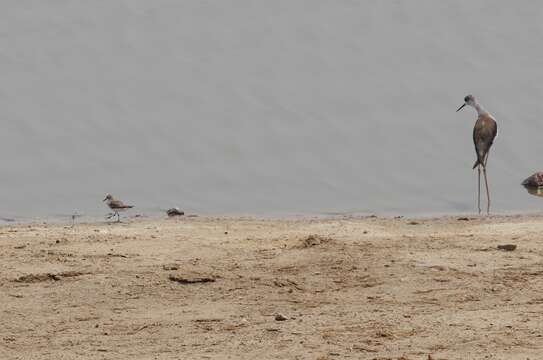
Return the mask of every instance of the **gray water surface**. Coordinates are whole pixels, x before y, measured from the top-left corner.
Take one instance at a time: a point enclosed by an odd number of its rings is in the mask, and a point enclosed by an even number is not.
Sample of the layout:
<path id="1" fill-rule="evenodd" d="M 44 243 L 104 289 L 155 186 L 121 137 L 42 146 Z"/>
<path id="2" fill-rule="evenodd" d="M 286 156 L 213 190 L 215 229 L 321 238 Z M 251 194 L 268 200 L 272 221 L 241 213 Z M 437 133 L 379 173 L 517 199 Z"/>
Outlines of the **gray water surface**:
<path id="1" fill-rule="evenodd" d="M 536 170 L 543 170 L 543 119 L 543 3 L 534 2 L 486 1 L 221 1 L 188 0 L 184 1 L 46 1 L 5 1 L 0 4 L 0 152 L 2 160 L 0 183 L 0 213 L 3 217 L 107 213 L 101 200 L 107 191 L 149 213 L 177 205 L 191 213 L 224 214 L 291 214 L 370 213 L 426 214 L 475 211 L 476 172 L 470 169 L 475 159 L 471 134 L 476 115 L 472 108 L 455 113 L 465 95 L 472 92 L 497 119 L 499 131 L 488 162 L 494 212 L 543 210 L 543 201 L 526 193 L 519 183 Z"/>

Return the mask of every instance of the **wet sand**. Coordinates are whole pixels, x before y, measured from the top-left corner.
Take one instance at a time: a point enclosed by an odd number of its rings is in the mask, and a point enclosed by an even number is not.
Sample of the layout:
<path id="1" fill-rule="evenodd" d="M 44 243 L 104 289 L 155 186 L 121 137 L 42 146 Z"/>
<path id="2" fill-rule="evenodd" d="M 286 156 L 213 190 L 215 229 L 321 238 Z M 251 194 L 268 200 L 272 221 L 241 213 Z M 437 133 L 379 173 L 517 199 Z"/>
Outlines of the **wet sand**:
<path id="1" fill-rule="evenodd" d="M 0 230 L 0 307 L 2 323 L 0 330 L 0 359 L 416 359 L 539 359 L 543 350 L 543 216 L 516 216 L 460 219 L 451 217 L 424 220 L 367 218 L 280 220 L 192 218 L 157 220 L 131 220 L 121 224 L 37 225 L 3 226 Z M 515 251 L 496 250 L 502 244 L 517 244 Z"/>

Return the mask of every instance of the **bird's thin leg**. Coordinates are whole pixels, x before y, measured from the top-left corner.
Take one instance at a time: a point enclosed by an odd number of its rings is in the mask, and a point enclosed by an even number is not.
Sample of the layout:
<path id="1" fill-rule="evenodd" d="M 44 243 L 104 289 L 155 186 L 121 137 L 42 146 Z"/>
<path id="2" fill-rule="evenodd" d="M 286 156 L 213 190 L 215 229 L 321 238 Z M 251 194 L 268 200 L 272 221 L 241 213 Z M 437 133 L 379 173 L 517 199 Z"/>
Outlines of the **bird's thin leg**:
<path id="1" fill-rule="evenodd" d="M 483 171 L 485 183 L 487 196 L 487 215 L 489 215 L 490 210 L 490 206 L 491 202 L 490 193 L 488 183 L 486 170 L 486 166 L 483 166 Z"/>
<path id="2" fill-rule="evenodd" d="M 490 201 L 491 203 L 490 197 L 490 193 L 487 178 L 486 170 L 486 166 L 488 159 L 490 149 L 489 149 L 486 154 L 484 160 L 483 170 L 485 179 L 485 183 L 487 194 L 487 215 L 489 215 L 490 207 Z"/>
<path id="3" fill-rule="evenodd" d="M 480 199 L 481 181 L 481 165 L 478 165 L 478 185 L 477 202 L 479 216 L 481 213 Z"/>
<path id="4" fill-rule="evenodd" d="M 118 218 L 117 222 L 120 222 L 120 217 L 119 212 L 116 212 L 117 218 Z"/>

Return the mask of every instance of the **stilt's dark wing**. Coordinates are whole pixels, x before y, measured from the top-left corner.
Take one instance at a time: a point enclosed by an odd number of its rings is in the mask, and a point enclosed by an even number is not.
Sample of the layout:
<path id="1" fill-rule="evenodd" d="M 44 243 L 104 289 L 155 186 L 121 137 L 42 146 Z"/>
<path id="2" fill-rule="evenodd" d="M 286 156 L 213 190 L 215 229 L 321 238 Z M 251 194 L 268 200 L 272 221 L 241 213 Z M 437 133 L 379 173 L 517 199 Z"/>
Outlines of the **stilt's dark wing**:
<path id="1" fill-rule="evenodd" d="M 473 139 L 475 147 L 477 157 L 477 161 L 473 167 L 474 168 L 481 164 L 485 165 L 485 158 L 492 145 L 495 138 L 497 134 L 497 125 L 495 121 L 490 115 L 486 114 L 480 116 L 476 122 L 473 132 Z"/>

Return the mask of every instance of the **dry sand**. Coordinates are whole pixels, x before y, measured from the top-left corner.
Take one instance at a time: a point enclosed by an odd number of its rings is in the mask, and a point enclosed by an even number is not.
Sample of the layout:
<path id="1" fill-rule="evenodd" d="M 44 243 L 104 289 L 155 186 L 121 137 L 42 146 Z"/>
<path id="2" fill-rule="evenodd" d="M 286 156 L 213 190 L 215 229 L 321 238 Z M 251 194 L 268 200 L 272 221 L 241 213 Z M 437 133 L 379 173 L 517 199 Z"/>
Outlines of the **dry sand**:
<path id="1" fill-rule="evenodd" d="M 133 220 L 119 224 L 80 224 L 72 228 L 61 225 L 23 225 L 0 227 L 1 304 L 0 359 L 398 359 L 540 359 L 543 348 L 543 273 L 542 250 L 543 216 L 512 216 L 459 219 L 453 217 L 423 220 L 367 218 L 275 220 L 194 218 L 159 220 Z M 518 244 L 516 251 L 497 251 L 498 244 Z"/>

